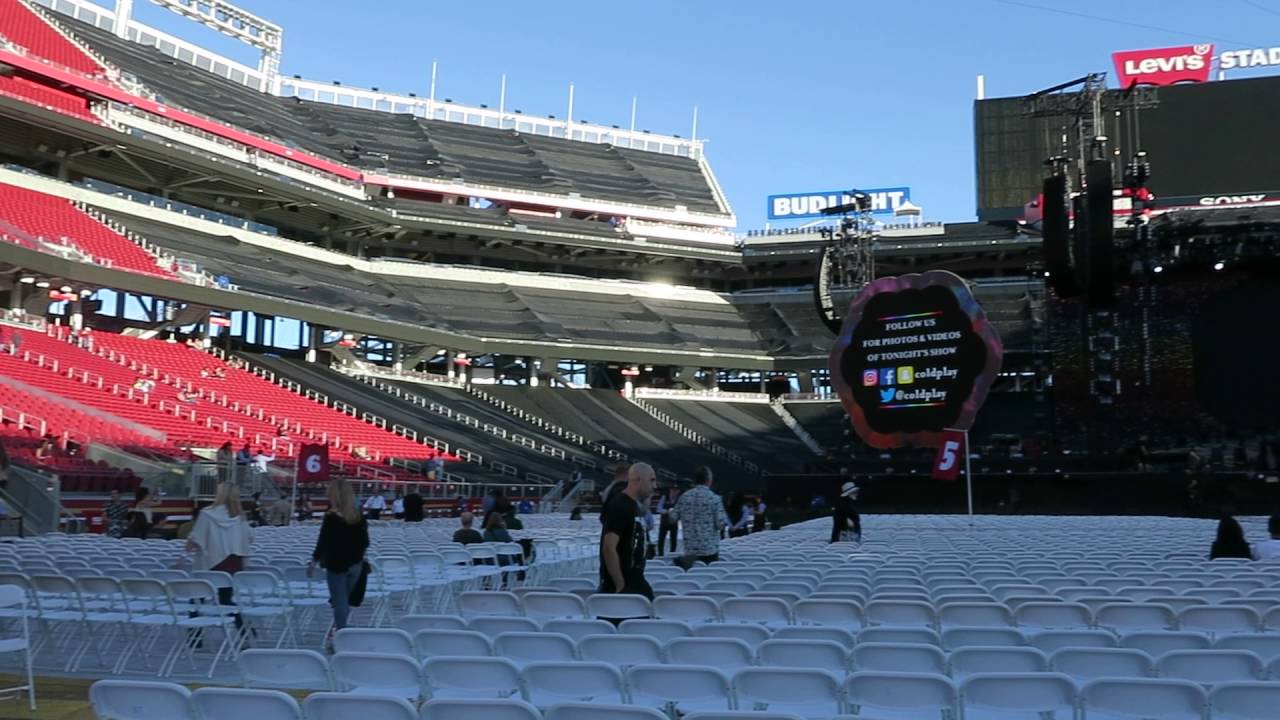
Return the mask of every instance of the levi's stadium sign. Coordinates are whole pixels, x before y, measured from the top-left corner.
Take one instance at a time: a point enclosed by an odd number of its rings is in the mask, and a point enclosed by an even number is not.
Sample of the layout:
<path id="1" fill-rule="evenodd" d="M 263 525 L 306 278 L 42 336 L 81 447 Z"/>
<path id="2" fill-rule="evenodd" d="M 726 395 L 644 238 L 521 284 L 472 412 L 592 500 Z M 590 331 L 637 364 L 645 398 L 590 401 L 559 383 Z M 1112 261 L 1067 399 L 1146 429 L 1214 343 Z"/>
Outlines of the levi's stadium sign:
<path id="1" fill-rule="evenodd" d="M 1117 52 L 1112 55 L 1116 73 L 1122 87 L 1127 88 L 1136 85 L 1169 85 L 1181 82 L 1205 82 L 1209 80 L 1212 64 L 1214 47 L 1211 43 L 1165 48 Z"/>
<path id="2" fill-rule="evenodd" d="M 919 274 L 880 278 L 869 284 L 853 299 L 828 361 L 833 385 L 859 436 L 872 447 L 937 446 L 949 430 L 969 430 L 1002 364 L 1002 342 L 964 281 L 952 273 L 934 270 Z"/>

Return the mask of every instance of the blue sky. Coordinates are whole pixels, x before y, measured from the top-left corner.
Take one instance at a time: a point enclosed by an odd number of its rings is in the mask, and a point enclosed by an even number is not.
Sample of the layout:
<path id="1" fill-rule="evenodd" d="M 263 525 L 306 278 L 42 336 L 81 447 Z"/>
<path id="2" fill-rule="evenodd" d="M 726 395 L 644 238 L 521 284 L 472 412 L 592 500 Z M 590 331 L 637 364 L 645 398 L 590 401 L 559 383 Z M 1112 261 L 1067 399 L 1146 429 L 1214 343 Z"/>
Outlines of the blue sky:
<path id="1" fill-rule="evenodd" d="M 601 124 L 628 124 L 632 95 L 639 97 L 638 127 L 689 136 L 694 105 L 699 105 L 699 136 L 708 138 L 707 155 L 738 216 L 740 229 L 764 226 L 767 195 L 858 187 L 908 186 L 930 220 L 962 221 L 974 218 L 972 110 L 976 74 L 986 74 L 988 96 L 1019 95 L 1094 71 L 1111 71 L 1111 51 L 1214 41 L 1219 50 L 1280 45 L 1280 0 L 1165 0 L 1147 5 L 1081 0 L 1069 6 L 1047 0 L 937 0 L 778 2 L 751 0 L 651 0 L 645 3 L 569 0 L 552 3 L 492 2 L 481 4 L 419 0 L 342 3 L 325 0 L 240 0 L 240 5 L 285 27 L 284 73 L 394 91 L 427 93 L 432 59 L 441 63 L 437 95 L 465 103 L 497 105 L 501 74 L 508 75 L 507 107 L 531 114 L 565 116 L 569 82 L 576 84 L 575 117 Z M 254 51 L 147 3 L 137 3 L 134 17 L 253 65 Z"/>

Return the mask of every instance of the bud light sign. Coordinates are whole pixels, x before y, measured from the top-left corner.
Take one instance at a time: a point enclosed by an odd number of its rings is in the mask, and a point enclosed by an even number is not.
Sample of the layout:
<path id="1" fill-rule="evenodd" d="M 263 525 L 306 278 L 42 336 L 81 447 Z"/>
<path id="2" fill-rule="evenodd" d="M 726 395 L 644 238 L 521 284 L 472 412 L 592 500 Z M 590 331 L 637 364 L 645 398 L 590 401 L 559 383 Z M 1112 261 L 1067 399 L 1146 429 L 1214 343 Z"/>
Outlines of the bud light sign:
<path id="1" fill-rule="evenodd" d="M 775 195 L 768 197 L 768 220 L 785 220 L 821 217 L 824 209 L 854 203 L 853 197 L 849 192 L 837 191 Z M 902 204 L 910 199 L 910 187 L 894 187 L 862 190 L 870 196 L 872 214 L 889 215 L 895 212 Z"/>

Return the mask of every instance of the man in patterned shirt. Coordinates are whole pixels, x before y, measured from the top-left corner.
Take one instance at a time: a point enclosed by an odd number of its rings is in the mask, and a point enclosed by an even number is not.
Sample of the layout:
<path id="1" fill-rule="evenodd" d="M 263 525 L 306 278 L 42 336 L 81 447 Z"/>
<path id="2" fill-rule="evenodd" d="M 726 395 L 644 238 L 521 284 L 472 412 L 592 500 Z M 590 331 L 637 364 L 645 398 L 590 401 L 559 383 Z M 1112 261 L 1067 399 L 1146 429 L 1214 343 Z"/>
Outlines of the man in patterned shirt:
<path id="1" fill-rule="evenodd" d="M 670 514 L 671 519 L 683 524 L 683 557 L 675 562 L 688 569 L 696 560 L 708 564 L 718 561 L 721 530 L 730 523 L 721 498 L 711 491 L 713 476 L 709 467 L 702 466 L 695 471 L 694 487 L 681 496 Z"/>

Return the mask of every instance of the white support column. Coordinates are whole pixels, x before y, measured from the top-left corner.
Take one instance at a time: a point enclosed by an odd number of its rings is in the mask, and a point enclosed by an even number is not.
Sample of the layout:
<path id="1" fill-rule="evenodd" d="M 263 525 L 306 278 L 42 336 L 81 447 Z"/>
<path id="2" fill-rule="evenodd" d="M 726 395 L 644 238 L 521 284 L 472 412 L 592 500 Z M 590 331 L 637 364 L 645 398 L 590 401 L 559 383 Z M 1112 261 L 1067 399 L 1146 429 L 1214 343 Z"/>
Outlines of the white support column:
<path id="1" fill-rule="evenodd" d="M 128 26 L 132 16 L 133 0 L 116 0 L 115 7 L 115 15 L 113 31 L 116 36 L 127 39 L 127 34 Z"/>

